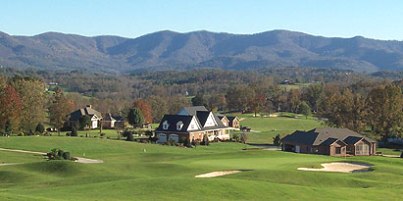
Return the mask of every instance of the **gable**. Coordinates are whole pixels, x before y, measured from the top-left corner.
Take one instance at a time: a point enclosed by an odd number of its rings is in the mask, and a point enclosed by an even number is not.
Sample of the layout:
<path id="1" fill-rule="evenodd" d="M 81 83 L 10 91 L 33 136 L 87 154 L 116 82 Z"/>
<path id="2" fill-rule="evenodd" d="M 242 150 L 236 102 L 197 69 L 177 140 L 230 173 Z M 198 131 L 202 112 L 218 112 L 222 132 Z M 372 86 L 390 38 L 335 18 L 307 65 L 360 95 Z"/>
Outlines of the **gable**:
<path id="1" fill-rule="evenodd" d="M 188 128 L 187 126 L 187 131 L 201 130 L 201 128 L 198 123 L 195 117 L 194 116 L 189 124 Z"/>
<path id="2" fill-rule="evenodd" d="M 210 112 L 208 117 L 205 123 L 204 122 L 204 127 L 212 127 L 217 126 L 217 123 L 212 112 Z"/>

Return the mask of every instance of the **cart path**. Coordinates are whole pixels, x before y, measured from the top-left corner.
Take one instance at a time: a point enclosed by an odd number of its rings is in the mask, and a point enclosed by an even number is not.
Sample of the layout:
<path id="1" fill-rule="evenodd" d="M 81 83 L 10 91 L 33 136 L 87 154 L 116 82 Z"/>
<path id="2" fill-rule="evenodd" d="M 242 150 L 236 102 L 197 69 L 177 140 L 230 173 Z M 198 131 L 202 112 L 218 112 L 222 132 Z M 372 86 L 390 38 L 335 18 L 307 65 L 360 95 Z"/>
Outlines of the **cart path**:
<path id="1" fill-rule="evenodd" d="M 92 164 L 99 163 L 103 163 L 103 161 L 102 160 L 92 159 L 85 158 L 81 157 L 74 157 L 74 158 L 78 159 L 73 162 L 76 162 L 86 164 Z M 6 151 L 22 153 L 27 153 L 39 155 L 45 155 L 48 153 L 42 152 L 30 151 L 24 150 L 12 149 L 0 148 L 0 151 Z"/>

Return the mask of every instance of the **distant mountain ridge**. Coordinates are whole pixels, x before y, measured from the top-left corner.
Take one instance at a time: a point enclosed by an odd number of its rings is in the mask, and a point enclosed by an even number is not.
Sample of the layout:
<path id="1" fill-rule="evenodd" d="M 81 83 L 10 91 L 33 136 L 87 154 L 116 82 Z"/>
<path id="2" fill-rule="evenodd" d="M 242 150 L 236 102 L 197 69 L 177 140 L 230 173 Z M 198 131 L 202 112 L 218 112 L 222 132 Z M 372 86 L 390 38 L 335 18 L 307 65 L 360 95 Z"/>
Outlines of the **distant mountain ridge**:
<path id="1" fill-rule="evenodd" d="M 203 67 L 207 67 L 239 70 L 244 69 L 274 67 L 310 67 L 346 69 L 363 72 L 374 72 L 384 70 L 403 70 L 403 41 L 389 41 L 369 39 L 359 36 L 351 38 L 330 38 L 283 30 L 275 30 L 256 34 L 246 35 L 200 31 L 185 33 L 180 33 L 169 31 L 161 31 L 134 38 L 127 38 L 116 36 L 105 36 L 87 37 L 78 35 L 49 32 L 33 36 L 12 36 L 0 31 L 0 65 L 7 67 L 64 70 L 83 69 L 93 71 L 116 72 L 127 72 L 140 69 L 153 69 L 157 70 L 176 69 L 189 69 Z"/>

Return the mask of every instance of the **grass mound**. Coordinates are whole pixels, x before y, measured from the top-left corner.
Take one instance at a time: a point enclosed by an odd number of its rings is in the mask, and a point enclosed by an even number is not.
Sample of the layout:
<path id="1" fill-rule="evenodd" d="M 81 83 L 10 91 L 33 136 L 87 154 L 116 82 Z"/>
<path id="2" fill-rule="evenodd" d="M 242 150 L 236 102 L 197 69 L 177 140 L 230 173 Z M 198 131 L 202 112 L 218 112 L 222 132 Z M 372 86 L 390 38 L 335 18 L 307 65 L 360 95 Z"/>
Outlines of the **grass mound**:
<path id="1" fill-rule="evenodd" d="M 57 175 L 64 176 L 68 176 L 76 174 L 80 171 L 76 164 L 70 161 L 45 161 L 47 162 L 42 162 L 32 163 L 24 165 L 26 169 L 32 171 L 41 173 Z"/>

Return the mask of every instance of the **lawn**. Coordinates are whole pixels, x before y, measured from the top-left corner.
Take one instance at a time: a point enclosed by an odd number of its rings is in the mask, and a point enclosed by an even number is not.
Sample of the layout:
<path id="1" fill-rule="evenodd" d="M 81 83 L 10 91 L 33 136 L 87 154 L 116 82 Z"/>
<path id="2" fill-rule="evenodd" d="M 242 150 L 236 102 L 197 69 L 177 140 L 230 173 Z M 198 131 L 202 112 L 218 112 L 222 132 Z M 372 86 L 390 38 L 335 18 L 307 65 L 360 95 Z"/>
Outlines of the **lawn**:
<path id="1" fill-rule="evenodd" d="M 0 163 L 18 163 L 11 166 L 0 166 L 0 200 L 189 200 L 266 200 L 271 197 L 280 200 L 305 200 L 320 199 L 325 200 L 342 199 L 361 200 L 365 199 L 380 200 L 387 196 L 388 200 L 398 200 L 403 192 L 403 160 L 394 158 L 374 157 L 364 157 L 340 158 L 259 150 L 245 151 L 241 149 L 250 146 L 237 143 L 212 143 L 209 147 L 199 146 L 192 149 L 95 138 L 99 136 L 99 130 L 79 131 L 79 136 L 87 135 L 90 137 L 41 136 L 0 138 L 0 147 L 21 149 L 46 152 L 55 147 L 70 151 L 72 155 L 105 160 L 104 164 L 81 164 L 65 161 L 44 161 L 43 157 L 37 155 L 0 151 Z M 254 117 L 250 114 L 243 114 L 239 116 L 244 119 L 241 124 L 252 128 L 248 142 L 253 143 L 271 143 L 274 135 L 279 133 L 283 135 L 290 133 L 297 129 L 306 130 L 322 126 L 315 118 L 294 117 Z M 353 174 L 296 171 L 297 167 L 317 167 L 324 162 L 344 160 L 363 162 L 375 165 L 373 172 Z M 200 179 L 193 176 L 218 170 L 248 170 L 242 173 L 216 178 Z M 116 139 L 117 135 L 115 130 L 104 129 L 103 133 L 111 139 Z M 392 150 L 382 149 L 386 153 L 392 153 Z"/>
<path id="2" fill-rule="evenodd" d="M 66 161 L 45 161 L 41 157 L 29 154 L 0 151 L 0 163 L 22 163 L 14 166 L 0 166 L 0 200 L 173 200 L 336 200 L 400 200 L 403 193 L 403 159 L 376 156 L 343 158 L 260 150 L 246 151 L 241 150 L 247 145 L 236 143 L 211 143 L 209 147 L 200 146 L 192 149 L 95 138 L 44 136 L 0 137 L 0 147 L 22 149 L 45 152 L 54 147 L 70 151 L 72 155 L 104 160 L 103 164 L 82 164 Z M 345 160 L 369 163 L 375 165 L 372 172 L 348 174 L 344 173 L 308 172 L 297 171 L 297 167 L 307 167 L 316 166 L 324 162 Z M 196 175 L 219 170 L 249 170 L 237 174 L 214 178 L 195 178 Z"/>
<path id="3" fill-rule="evenodd" d="M 314 128 L 323 127 L 323 123 L 312 117 L 305 118 L 304 116 L 291 114 L 278 114 L 278 117 L 255 117 L 251 114 L 243 114 L 239 116 L 242 120 L 240 125 L 245 126 L 252 128 L 252 132 L 249 134 L 248 143 L 257 143 L 261 144 L 272 143 L 272 140 L 275 135 L 279 134 L 283 137 L 284 135 L 289 134 L 297 130 L 309 130 Z"/>

